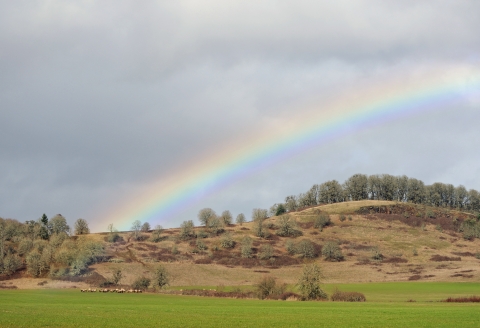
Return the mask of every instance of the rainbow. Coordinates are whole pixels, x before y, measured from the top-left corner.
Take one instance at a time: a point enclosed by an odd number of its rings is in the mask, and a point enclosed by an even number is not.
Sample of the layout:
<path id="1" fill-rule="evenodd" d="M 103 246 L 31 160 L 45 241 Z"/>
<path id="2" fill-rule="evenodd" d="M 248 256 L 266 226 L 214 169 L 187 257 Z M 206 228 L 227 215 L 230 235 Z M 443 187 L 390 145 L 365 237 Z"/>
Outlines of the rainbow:
<path id="1" fill-rule="evenodd" d="M 315 103 L 291 114 L 295 117 L 280 117 L 258 134 L 231 144 L 211 154 L 206 154 L 203 160 L 178 168 L 173 172 L 164 175 L 141 196 L 135 196 L 131 202 L 117 208 L 96 222 L 113 223 L 117 228 L 127 229 L 134 220 L 147 221 L 153 225 L 170 221 L 184 209 L 195 204 L 208 195 L 254 172 L 319 145 L 356 131 L 413 115 L 437 110 L 466 99 L 473 93 L 478 93 L 480 86 L 480 72 L 474 68 L 466 66 L 439 69 L 410 76 L 398 77 L 392 81 L 377 81 L 376 85 L 348 90 L 341 96 Z"/>

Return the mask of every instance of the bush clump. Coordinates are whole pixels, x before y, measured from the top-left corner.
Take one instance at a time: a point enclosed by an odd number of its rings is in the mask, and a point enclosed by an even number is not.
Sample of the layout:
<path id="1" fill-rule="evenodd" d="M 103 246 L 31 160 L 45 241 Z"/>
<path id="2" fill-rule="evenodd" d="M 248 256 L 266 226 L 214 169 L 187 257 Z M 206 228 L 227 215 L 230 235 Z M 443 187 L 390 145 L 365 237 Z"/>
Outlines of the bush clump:
<path id="1" fill-rule="evenodd" d="M 148 278 L 143 276 L 138 278 L 133 282 L 132 287 L 133 289 L 144 290 L 148 289 L 149 285 L 150 287 L 151 279 Z"/>
<path id="2" fill-rule="evenodd" d="M 222 237 L 221 241 L 221 245 L 222 247 L 227 249 L 232 248 L 235 246 L 235 242 L 232 237 L 229 233 L 227 233 Z"/>
<path id="3" fill-rule="evenodd" d="M 314 244 L 308 239 L 304 239 L 297 244 L 296 248 L 296 252 L 300 257 L 307 258 L 312 258 L 316 257 L 317 253 L 316 255 Z"/>
<path id="4" fill-rule="evenodd" d="M 294 237 L 302 235 L 302 232 L 296 229 L 296 223 L 294 219 L 289 216 L 291 215 L 286 214 L 281 216 L 280 217 L 278 221 L 278 226 L 277 235 L 284 237 L 290 237 L 288 236 Z"/>
<path id="5" fill-rule="evenodd" d="M 260 253 L 258 254 L 258 258 L 263 260 L 267 260 L 273 257 L 274 251 L 273 247 L 269 244 L 263 244 L 260 249 Z"/>
<path id="6" fill-rule="evenodd" d="M 254 285 L 256 294 L 259 299 L 276 298 L 277 300 L 279 296 L 285 293 L 286 284 L 277 285 L 275 278 L 270 276 L 264 276 L 258 283 Z"/>
<path id="7" fill-rule="evenodd" d="M 291 240 L 287 240 L 285 244 L 285 248 L 287 252 L 291 255 L 294 255 L 296 252 L 296 248 L 295 243 Z"/>
<path id="8" fill-rule="evenodd" d="M 355 292 L 343 292 L 336 288 L 330 298 L 331 298 L 332 301 L 355 302 L 365 302 L 366 298 L 364 294 L 363 293 Z"/>
<path id="9" fill-rule="evenodd" d="M 245 236 L 242 240 L 241 245 L 241 256 L 244 258 L 251 258 L 252 256 L 252 240 L 249 236 Z"/>
<path id="10" fill-rule="evenodd" d="M 325 213 L 319 213 L 314 219 L 314 228 L 316 228 L 322 231 L 324 227 L 328 226 L 331 224 L 331 220 L 329 215 Z"/>
<path id="11" fill-rule="evenodd" d="M 326 261 L 340 261 L 344 260 L 344 257 L 340 248 L 338 244 L 334 242 L 328 242 L 323 246 L 322 251 L 322 255 Z"/>

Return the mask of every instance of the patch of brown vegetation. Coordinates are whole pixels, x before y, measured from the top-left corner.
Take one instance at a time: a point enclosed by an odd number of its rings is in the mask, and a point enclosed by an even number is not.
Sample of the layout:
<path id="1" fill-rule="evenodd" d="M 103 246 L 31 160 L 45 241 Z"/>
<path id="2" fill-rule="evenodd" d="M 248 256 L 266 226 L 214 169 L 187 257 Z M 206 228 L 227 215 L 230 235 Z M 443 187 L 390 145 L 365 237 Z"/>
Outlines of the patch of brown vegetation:
<path id="1" fill-rule="evenodd" d="M 212 262 L 213 261 L 209 258 L 203 258 L 195 260 L 194 264 L 195 263 L 196 264 L 211 264 Z"/>
<path id="2" fill-rule="evenodd" d="M 442 262 L 443 261 L 461 261 L 461 258 L 459 257 L 451 257 L 443 256 L 436 254 L 437 255 L 433 255 L 430 259 L 430 261 Z"/>
<path id="3" fill-rule="evenodd" d="M 86 283 L 90 285 L 98 286 L 102 283 L 106 281 L 106 278 L 95 271 L 92 271 L 86 275 L 82 276 L 66 276 L 51 278 L 54 280 L 66 281 L 73 282 L 82 282 Z"/>
<path id="4" fill-rule="evenodd" d="M 242 299 L 243 298 L 255 298 L 255 293 L 251 291 L 246 292 L 244 291 L 235 291 L 229 292 L 212 290 L 208 290 L 202 289 L 204 290 L 196 289 L 186 289 L 181 291 L 181 295 L 191 295 L 207 297 L 219 297 L 238 298 Z"/>
<path id="5" fill-rule="evenodd" d="M 451 254 L 459 256 L 470 257 L 475 257 L 475 254 L 474 254 L 470 252 L 451 252 Z"/>
<path id="6" fill-rule="evenodd" d="M 386 263 L 407 263 L 408 261 L 409 260 L 399 257 L 393 257 L 385 259 L 381 262 Z"/>
<path id="7" fill-rule="evenodd" d="M 457 273 L 450 276 L 451 277 L 458 277 L 469 278 L 473 278 L 474 275 L 469 275 L 461 273 Z"/>
<path id="8" fill-rule="evenodd" d="M 331 300 L 333 301 L 354 302 L 364 302 L 366 301 L 366 297 L 363 293 L 355 292 L 343 292 L 337 289 L 336 289 L 331 296 Z"/>
<path id="9" fill-rule="evenodd" d="M 297 222 L 297 224 L 300 228 L 304 229 L 308 229 L 313 228 L 314 223 L 312 222 Z"/>
<path id="10" fill-rule="evenodd" d="M 445 300 L 442 301 L 444 302 L 456 302 L 460 303 L 475 302 L 480 302 L 480 297 L 478 296 L 469 296 L 471 297 L 466 297 L 454 298 L 450 297 Z"/>
<path id="11" fill-rule="evenodd" d="M 409 281 L 413 281 L 420 280 L 422 277 L 419 275 L 412 275 L 414 276 L 410 276 L 408 279 Z"/>

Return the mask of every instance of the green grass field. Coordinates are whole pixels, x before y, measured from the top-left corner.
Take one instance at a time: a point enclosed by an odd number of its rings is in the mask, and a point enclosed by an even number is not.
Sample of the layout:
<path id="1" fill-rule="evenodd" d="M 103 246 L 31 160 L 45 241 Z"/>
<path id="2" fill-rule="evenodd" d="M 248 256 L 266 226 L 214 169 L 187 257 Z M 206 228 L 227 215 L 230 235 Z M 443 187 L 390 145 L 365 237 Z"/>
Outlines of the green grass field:
<path id="1" fill-rule="evenodd" d="M 478 314 L 480 310 L 480 304 L 462 304 L 442 303 L 437 301 L 450 296 L 461 296 L 480 295 L 480 284 L 468 283 L 380 283 L 337 285 L 343 290 L 352 290 L 363 292 L 368 300 L 364 303 L 310 302 L 298 302 L 243 300 L 150 294 L 123 294 L 81 293 L 77 290 L 0 290 L 0 327 L 198 327 L 388 327 L 479 327 Z M 324 286 L 328 292 L 335 286 Z M 417 300 L 412 303 L 406 301 L 411 299 Z"/>

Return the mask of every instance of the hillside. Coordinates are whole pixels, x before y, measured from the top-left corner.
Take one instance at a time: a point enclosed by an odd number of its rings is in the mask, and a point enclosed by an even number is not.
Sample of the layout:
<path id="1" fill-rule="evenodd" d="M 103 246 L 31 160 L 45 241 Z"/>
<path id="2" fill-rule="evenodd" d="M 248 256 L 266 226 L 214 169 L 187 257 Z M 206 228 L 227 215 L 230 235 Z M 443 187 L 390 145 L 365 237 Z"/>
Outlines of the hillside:
<path id="1" fill-rule="evenodd" d="M 325 283 L 375 282 L 419 280 L 424 281 L 480 281 L 479 266 L 480 240 L 473 238 L 466 240 L 458 227 L 473 215 L 448 209 L 388 201 L 370 201 L 366 200 L 318 206 L 289 214 L 296 222 L 296 237 L 283 237 L 276 234 L 283 218 L 277 216 L 268 218 L 262 223 L 268 237 L 260 238 L 255 235 L 256 227 L 254 222 L 247 222 L 242 225 L 228 225 L 219 235 L 207 232 L 203 227 L 194 227 L 195 234 L 206 238 L 195 238 L 179 239 L 180 228 L 163 230 L 161 241 L 155 243 L 148 240 L 152 232 L 142 234 L 141 241 L 133 241 L 131 232 L 120 232 L 120 240 L 113 243 L 107 242 L 108 233 L 91 234 L 71 237 L 78 240 L 88 240 L 100 242 L 104 245 L 105 253 L 100 262 L 90 266 L 87 272 L 78 277 L 63 277 L 53 280 L 47 275 L 37 278 L 30 278 L 24 269 L 7 280 L 5 276 L 0 284 L 26 288 L 79 287 L 94 286 L 111 277 L 114 269 L 121 269 L 125 277 L 120 281 L 124 285 L 131 285 L 136 278 L 150 275 L 156 263 L 162 263 L 173 278 L 170 286 L 232 286 L 253 285 L 262 275 L 269 274 L 288 284 L 296 284 L 304 263 L 317 262 L 322 269 Z M 325 260 L 321 250 L 328 242 L 335 242 L 339 247 L 345 259 L 336 262 Z M 251 238 L 251 258 L 241 257 L 246 235 Z M 331 223 L 321 229 L 315 227 L 315 218 L 328 215 Z M 307 238 L 311 243 L 313 253 L 302 253 L 299 248 L 308 246 Z M 225 240 L 230 236 L 234 243 L 233 248 L 225 248 Z M 296 247 L 296 254 L 290 254 L 285 246 L 290 243 Z M 40 287 L 37 283 L 47 281 Z"/>

